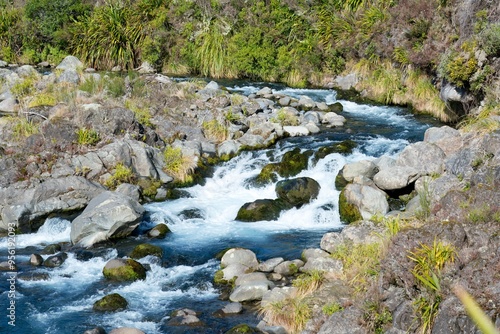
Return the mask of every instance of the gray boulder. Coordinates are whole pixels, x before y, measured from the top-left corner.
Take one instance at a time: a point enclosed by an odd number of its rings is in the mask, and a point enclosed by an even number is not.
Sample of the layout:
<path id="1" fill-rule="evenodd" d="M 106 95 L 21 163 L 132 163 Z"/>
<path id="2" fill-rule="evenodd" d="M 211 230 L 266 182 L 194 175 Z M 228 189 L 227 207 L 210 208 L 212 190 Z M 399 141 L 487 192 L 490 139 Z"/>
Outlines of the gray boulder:
<path id="1" fill-rule="evenodd" d="M 359 324 L 360 322 L 359 320 L 363 318 L 363 312 L 357 309 L 352 307 L 335 313 L 323 324 L 317 334 L 366 334 L 369 332 L 364 327 Z"/>
<path id="2" fill-rule="evenodd" d="M 299 270 L 300 268 L 304 266 L 304 262 L 302 260 L 296 259 L 295 260 L 289 261 L 285 261 L 281 263 L 274 268 L 274 272 L 284 276 L 288 276 L 296 274 Z"/>
<path id="3" fill-rule="evenodd" d="M 329 112 L 325 114 L 324 114 L 322 118 L 322 123 L 327 125 L 329 127 L 341 127 L 344 125 L 346 118 L 333 112 Z"/>
<path id="4" fill-rule="evenodd" d="M 16 111 L 17 101 L 14 97 L 9 97 L 11 98 L 7 98 L 0 102 L 0 115 L 5 114 L 12 114 Z"/>
<path id="5" fill-rule="evenodd" d="M 98 242 L 114 238 L 126 237 L 137 227 L 141 220 L 145 210 L 139 203 L 131 198 L 116 192 L 105 191 L 90 201 L 88 205 L 81 215 L 74 219 L 71 226 L 71 242 L 85 247 L 89 247 Z"/>
<path id="6" fill-rule="evenodd" d="M 238 141 L 232 140 L 227 140 L 218 145 L 217 150 L 217 154 L 219 157 L 223 157 L 228 156 L 226 157 L 231 157 L 235 156 L 238 152 L 241 146 L 241 145 Z"/>
<path id="7" fill-rule="evenodd" d="M 267 279 L 264 273 L 255 272 L 253 273 L 249 273 L 237 278 L 235 282 L 236 287 L 231 294 L 229 298 L 232 302 L 240 302 L 256 300 L 261 300 L 263 296 L 269 289 L 274 287 L 274 283 L 273 283 Z"/>
<path id="8" fill-rule="evenodd" d="M 342 174 L 345 179 L 349 182 L 353 181 L 355 177 L 360 176 L 364 176 L 368 178 L 372 178 L 378 172 L 378 168 L 376 164 L 371 161 L 367 160 L 362 160 L 355 162 L 346 164 L 342 169 Z"/>
<path id="9" fill-rule="evenodd" d="M 63 83 L 67 83 L 74 84 L 76 85 L 80 83 L 80 77 L 77 71 L 73 69 L 68 69 L 61 73 L 57 79 L 58 82 Z"/>
<path id="10" fill-rule="evenodd" d="M 351 244 L 370 243 L 379 242 L 380 238 L 376 235 L 383 232 L 381 227 L 376 227 L 372 221 L 362 221 L 354 225 L 349 225 L 343 228 L 341 232 L 330 232 L 323 235 L 320 244 L 321 249 L 322 249 L 329 253 L 334 252 L 338 247 L 340 245 L 348 243 Z"/>
<path id="11" fill-rule="evenodd" d="M 334 82 L 336 86 L 343 90 L 349 90 L 355 87 L 358 83 L 358 79 L 356 74 L 354 73 L 350 73 L 350 74 L 343 76 L 337 76 L 334 80 Z"/>
<path id="12" fill-rule="evenodd" d="M 248 268 L 256 269 L 259 264 L 256 257 L 255 253 L 250 250 L 241 248 L 232 248 L 225 253 L 221 259 L 221 267 L 226 267 L 232 264 L 240 264 Z"/>
<path id="13" fill-rule="evenodd" d="M 118 328 L 111 330 L 109 334 L 144 334 L 146 333 L 138 329 L 129 327 L 121 327 L 119 328 Z"/>
<path id="14" fill-rule="evenodd" d="M 411 167 L 394 166 L 380 171 L 373 177 L 373 180 L 377 186 L 379 188 L 383 190 L 390 190 L 401 189 L 416 181 L 421 175 L 418 169 Z"/>
<path id="15" fill-rule="evenodd" d="M 21 66 L 16 69 L 16 73 L 22 78 L 35 77 L 40 77 L 40 75 L 33 66 L 29 65 L 25 65 Z"/>
<path id="16" fill-rule="evenodd" d="M 306 136 L 310 134 L 310 133 L 309 129 L 305 126 L 284 126 L 283 128 L 284 132 L 288 134 L 291 137 Z"/>
<path id="17" fill-rule="evenodd" d="M 262 272 L 272 272 L 276 266 L 285 261 L 284 260 L 282 257 L 277 257 L 279 258 L 272 258 L 260 263 L 257 269 Z"/>
<path id="18" fill-rule="evenodd" d="M 363 219 L 370 219 L 373 215 L 380 214 L 385 215 L 389 211 L 389 207 L 387 199 L 388 195 L 379 189 L 369 186 L 357 184 L 348 184 L 343 191 L 347 204 L 351 204 L 358 208 Z"/>
<path id="19" fill-rule="evenodd" d="M 462 137 L 459 131 L 448 126 L 444 126 L 440 127 L 432 127 L 426 130 L 424 136 L 424 141 L 430 143 L 434 144 L 441 148 L 446 155 L 448 156 L 458 151 L 462 147 L 463 143 Z"/>
<path id="20" fill-rule="evenodd" d="M 302 268 L 299 269 L 303 272 L 318 271 L 330 273 L 341 274 L 343 270 L 343 264 L 340 260 L 334 259 L 330 257 L 316 257 L 318 258 L 313 258 L 307 261 Z"/>
<path id="21" fill-rule="evenodd" d="M 62 61 L 56 68 L 57 69 L 65 71 L 66 70 L 76 70 L 80 68 L 83 68 L 83 64 L 77 57 L 71 56 L 66 56 Z"/>
<path id="22" fill-rule="evenodd" d="M 284 300 L 288 298 L 292 298 L 297 292 L 299 290 L 295 287 L 274 287 L 273 289 L 265 293 L 261 301 L 261 307 L 264 307 L 269 304 L 279 302 Z"/>
<path id="23" fill-rule="evenodd" d="M 444 170 L 444 160 L 446 156 L 442 149 L 437 145 L 427 142 L 417 142 L 406 147 L 399 155 L 396 160 L 396 166 L 411 167 L 416 169 L 423 175 L 442 174 Z"/>
<path id="24" fill-rule="evenodd" d="M 316 199 L 318 195 L 320 190 L 320 186 L 318 182 L 311 178 L 307 177 L 301 177 L 292 179 L 282 180 L 277 183 L 275 189 L 278 198 L 288 203 L 292 206 L 297 207 L 310 203 L 314 199 Z"/>
<path id="25" fill-rule="evenodd" d="M 309 110 L 315 107 L 316 105 L 316 104 L 312 98 L 302 95 L 304 96 L 300 96 L 300 98 L 298 102 L 298 106 L 303 109 L 305 110 Z"/>

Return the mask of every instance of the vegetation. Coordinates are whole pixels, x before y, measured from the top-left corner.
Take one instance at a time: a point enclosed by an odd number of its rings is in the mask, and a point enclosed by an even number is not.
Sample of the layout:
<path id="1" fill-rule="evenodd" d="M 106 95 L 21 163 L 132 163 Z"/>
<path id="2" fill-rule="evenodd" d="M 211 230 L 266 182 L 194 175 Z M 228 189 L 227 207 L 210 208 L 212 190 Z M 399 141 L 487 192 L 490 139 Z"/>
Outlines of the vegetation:
<path id="1" fill-rule="evenodd" d="M 96 144 L 101 140 L 100 136 L 98 132 L 92 129 L 85 128 L 81 128 L 77 130 L 77 143 L 80 145 L 85 145 L 92 146 Z"/>
<path id="2" fill-rule="evenodd" d="M 169 174 L 174 177 L 174 179 L 183 183 L 188 183 L 192 181 L 192 177 L 191 175 L 197 166 L 195 162 L 192 157 L 183 155 L 182 151 L 180 147 L 176 148 L 169 146 L 164 150 L 165 168 L 165 172 Z"/>
<path id="3" fill-rule="evenodd" d="M 312 311 L 306 296 L 302 294 L 297 294 L 299 295 L 292 296 L 283 300 L 267 304 L 262 308 L 260 312 L 264 317 L 268 323 L 274 324 L 278 326 L 282 326 L 286 329 L 288 333 L 298 333 L 305 325 L 312 315 Z"/>
<path id="4" fill-rule="evenodd" d="M 115 167 L 113 175 L 108 178 L 105 183 L 105 186 L 111 189 L 116 189 L 117 186 L 123 183 L 134 183 L 135 179 L 135 176 L 131 168 L 126 166 L 122 163 L 118 163 Z"/>

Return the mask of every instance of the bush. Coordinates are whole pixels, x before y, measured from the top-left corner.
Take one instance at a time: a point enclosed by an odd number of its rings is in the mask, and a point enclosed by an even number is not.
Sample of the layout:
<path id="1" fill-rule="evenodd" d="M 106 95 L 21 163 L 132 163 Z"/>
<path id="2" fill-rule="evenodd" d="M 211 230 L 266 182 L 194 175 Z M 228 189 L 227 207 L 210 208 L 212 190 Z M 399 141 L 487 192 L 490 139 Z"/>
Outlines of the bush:
<path id="1" fill-rule="evenodd" d="M 117 186 L 123 183 L 134 183 L 135 179 L 135 176 L 131 168 L 126 166 L 122 163 L 120 162 L 115 166 L 115 170 L 113 175 L 105 182 L 105 186 L 109 188 L 110 189 L 116 189 Z"/>
<path id="2" fill-rule="evenodd" d="M 100 140 L 101 139 L 99 133 L 92 129 L 82 128 L 81 128 L 77 130 L 77 143 L 80 145 L 89 145 L 91 146 L 97 144 Z"/>
<path id="3" fill-rule="evenodd" d="M 190 175 L 196 167 L 196 162 L 191 157 L 187 157 L 182 154 L 181 148 L 175 148 L 170 146 L 165 149 L 164 153 L 165 165 L 165 172 L 171 175 L 178 181 L 184 182 L 188 182 L 192 181 L 192 177 Z"/>
<path id="4" fill-rule="evenodd" d="M 500 23 L 496 23 L 487 26 L 482 32 L 479 36 L 479 42 L 482 48 L 488 56 L 492 57 L 496 56 L 500 56 Z"/>

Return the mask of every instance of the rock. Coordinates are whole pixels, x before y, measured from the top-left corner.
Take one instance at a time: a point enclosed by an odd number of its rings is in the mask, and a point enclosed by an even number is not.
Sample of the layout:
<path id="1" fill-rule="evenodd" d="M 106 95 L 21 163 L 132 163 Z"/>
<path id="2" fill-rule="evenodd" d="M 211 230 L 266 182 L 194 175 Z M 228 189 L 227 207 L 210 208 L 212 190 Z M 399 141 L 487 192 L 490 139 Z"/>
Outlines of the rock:
<path id="1" fill-rule="evenodd" d="M 298 291 L 299 290 L 295 287 L 274 287 L 273 289 L 265 293 L 261 301 L 261 307 L 265 307 L 267 305 L 278 302 L 282 301 L 288 298 L 292 298 Z"/>
<path id="2" fill-rule="evenodd" d="M 417 180 L 421 175 L 418 169 L 411 167 L 407 167 L 395 166 L 379 171 L 373 178 L 373 180 L 377 186 L 379 188 L 383 190 L 393 190 L 400 189 L 404 188 Z"/>
<path id="3" fill-rule="evenodd" d="M 145 61 L 135 70 L 139 72 L 137 73 L 144 74 L 150 74 L 155 73 L 155 69 L 154 68 L 149 62 Z"/>
<path id="4" fill-rule="evenodd" d="M 238 141 L 234 140 L 227 140 L 218 145 L 217 149 L 217 153 L 218 157 L 223 158 L 230 158 L 234 156 L 238 153 L 241 146 L 241 145 Z"/>
<path id="5" fill-rule="evenodd" d="M 374 160 L 373 161 L 373 162 L 377 167 L 379 171 L 381 170 L 388 169 L 395 166 L 396 164 L 396 160 L 386 155 L 384 155 Z"/>
<path id="6" fill-rule="evenodd" d="M 116 293 L 108 294 L 93 304 L 93 310 L 100 312 L 114 312 L 123 310 L 127 308 L 128 304 L 125 298 L 123 298 L 120 294 Z"/>
<path id="7" fill-rule="evenodd" d="M 315 124 L 316 125 L 320 125 L 321 123 L 321 119 L 319 113 L 316 111 L 309 111 L 305 113 L 303 117 L 303 123 L 311 122 Z"/>
<path id="8" fill-rule="evenodd" d="M 7 67 L 8 63 L 6 61 L 0 60 L 0 68 L 4 68 Z"/>
<path id="9" fill-rule="evenodd" d="M 343 263 L 339 260 L 328 257 L 316 257 L 318 258 L 313 258 L 307 261 L 304 266 L 299 269 L 303 272 L 315 271 L 319 271 L 338 274 L 338 275 L 342 274 L 343 270 Z"/>
<path id="10" fill-rule="evenodd" d="M 167 225 L 162 223 L 160 223 L 151 229 L 148 233 L 148 237 L 153 238 L 163 239 L 165 238 L 167 234 L 171 232 Z"/>
<path id="11" fill-rule="evenodd" d="M 443 126 L 438 128 L 436 127 L 432 127 L 426 130 L 424 136 L 424 141 L 430 143 L 434 144 L 441 148 L 446 155 L 449 156 L 457 151 L 461 148 L 463 144 L 461 135 L 459 131 L 448 126 Z"/>
<path id="12" fill-rule="evenodd" d="M 146 269 L 138 262 L 134 260 L 130 259 L 114 259 L 109 261 L 108 261 L 103 269 L 103 274 L 106 279 L 117 281 L 132 281 L 141 280 L 146 278 Z"/>
<path id="13" fill-rule="evenodd" d="M 240 264 L 248 268 L 255 269 L 257 268 L 259 264 L 256 257 L 255 253 L 250 250 L 241 248 L 232 248 L 225 252 L 221 260 L 221 267 L 224 268 L 232 264 Z"/>
<path id="14" fill-rule="evenodd" d="M 130 254 L 129 257 L 135 259 L 139 259 L 144 257 L 150 255 L 156 256 L 161 258 L 163 255 L 163 251 L 161 247 L 150 244 L 144 243 L 145 244 L 140 244 L 135 247 Z"/>
<path id="15" fill-rule="evenodd" d="M 238 286 L 234 289 L 229 298 L 233 302 L 241 302 L 248 301 L 261 300 L 264 294 L 269 290 L 270 286 L 275 286 L 269 281 L 257 281 L 255 282 L 250 282 L 246 284 Z"/>
<path id="16" fill-rule="evenodd" d="M 377 165 L 371 161 L 367 160 L 363 160 L 355 162 L 346 164 L 342 169 L 342 174 L 345 179 L 349 182 L 353 181 L 355 177 L 360 176 L 364 176 L 371 179 L 375 174 L 379 171 Z"/>
<path id="17" fill-rule="evenodd" d="M 47 179 L 42 183 L 37 184 L 34 188 L 25 188 L 14 185 L 6 188 L 0 188 L 0 203 L 5 203 L 3 209 L 0 205 L 1 214 L 0 229 L 8 230 L 8 223 L 16 224 L 19 232 L 24 233 L 34 232 L 45 222 L 45 218 L 52 213 L 71 213 L 77 210 L 83 209 L 93 197 L 104 191 L 103 187 L 85 179 L 86 178 L 75 176 L 70 176 L 54 179 Z"/>
<path id="18" fill-rule="evenodd" d="M 321 131 L 319 127 L 314 123 L 310 121 L 306 124 L 304 125 L 311 134 L 316 134 L 320 132 Z"/>
<path id="19" fill-rule="evenodd" d="M 260 199 L 253 202 L 249 202 L 244 204 L 239 210 L 235 219 L 241 221 L 245 222 L 268 221 L 277 220 L 283 210 L 291 208 L 283 200 L 264 199 Z"/>
<path id="20" fill-rule="evenodd" d="M 307 177 L 298 178 L 283 180 L 279 181 L 276 185 L 275 190 L 278 198 L 288 203 L 292 206 L 297 207 L 301 207 L 302 205 L 310 203 L 314 199 L 316 199 L 318 195 L 320 190 L 320 186 L 318 182 L 311 178 Z"/>
<path id="21" fill-rule="evenodd" d="M 34 77 L 38 77 L 40 76 L 36 69 L 33 66 L 29 65 L 22 65 L 16 69 L 16 73 L 22 78 Z"/>
<path id="22" fill-rule="evenodd" d="M 283 126 L 283 130 L 291 137 L 306 136 L 310 134 L 310 132 L 306 126 Z"/>
<path id="23" fill-rule="evenodd" d="M 50 244 L 52 245 L 47 245 L 41 252 L 41 254 L 45 255 L 54 254 L 61 251 L 62 248 L 60 244 Z"/>
<path id="24" fill-rule="evenodd" d="M 304 266 L 304 262 L 301 260 L 295 259 L 297 260 L 289 261 L 285 261 L 281 263 L 274 268 L 274 272 L 280 274 L 284 276 L 290 276 L 295 274 L 298 273 L 299 269 Z"/>
<path id="25" fill-rule="evenodd" d="M 322 147 L 317 150 L 314 155 L 314 160 L 317 161 L 332 153 L 338 153 L 348 155 L 346 154 L 351 154 L 354 149 L 357 145 L 354 141 L 350 140 L 346 140 L 339 143 L 334 144 L 326 147 Z"/>
<path id="26" fill-rule="evenodd" d="M 18 104 L 16 99 L 13 97 L 9 98 L 8 98 L 0 102 L 0 115 L 3 114 L 12 114 L 16 112 L 16 108 Z"/>
<path id="27" fill-rule="evenodd" d="M 296 148 L 290 151 L 289 151 L 284 154 L 280 163 L 279 162 L 279 167 L 277 171 L 280 176 L 285 177 L 291 177 L 296 175 L 307 168 L 309 159 L 311 152 L 301 152 L 300 148 Z"/>
<path id="28" fill-rule="evenodd" d="M 34 266 L 41 266 L 43 262 L 43 259 L 41 255 L 37 254 L 33 254 L 30 256 L 30 260 L 29 263 Z"/>
<path id="29" fill-rule="evenodd" d="M 291 99 L 289 96 L 285 96 L 281 98 L 278 101 L 278 103 L 282 106 L 286 106 L 290 105 Z"/>
<path id="30" fill-rule="evenodd" d="M 298 106 L 304 110 L 309 110 L 314 108 L 316 104 L 310 97 L 303 95 L 301 95 L 299 100 L 298 102 Z"/>
<path id="31" fill-rule="evenodd" d="M 195 327 L 202 326 L 204 325 L 197 316 L 197 314 L 195 311 L 188 309 L 180 309 L 182 310 L 177 310 L 172 313 L 172 317 L 169 321 L 168 324 L 171 326 L 186 326 Z"/>
<path id="32" fill-rule="evenodd" d="M 346 208 L 345 204 L 352 205 L 358 208 L 360 214 L 363 219 L 369 219 L 374 215 L 378 214 L 385 215 L 389 210 L 389 206 L 387 200 L 387 194 L 380 190 L 372 187 L 358 184 L 348 184 L 342 191 L 345 201 L 339 201 L 339 210 L 341 213 L 341 218 L 346 219 L 352 222 L 352 220 L 348 217 L 349 215 L 346 211 L 350 210 L 350 206 Z"/>
<path id="33" fill-rule="evenodd" d="M 139 202 L 141 198 L 140 191 L 140 187 L 136 185 L 134 185 L 127 183 L 121 183 L 115 190 L 115 191 L 133 199 Z"/>
<path id="34" fill-rule="evenodd" d="M 22 273 L 17 276 L 18 279 L 24 281 L 45 281 L 49 280 L 50 277 L 49 274 L 45 273 L 37 272 L 25 272 L 27 273 Z M 1 268 L 1 263 L 0 266 Z M 8 270 L 11 271 L 13 270 Z"/>
<path id="35" fill-rule="evenodd" d="M 98 326 L 99 327 L 96 327 L 90 330 L 85 331 L 83 334 L 106 334 L 106 332 L 103 328 Z"/>
<path id="36" fill-rule="evenodd" d="M 66 56 L 62 61 L 56 68 L 56 69 L 65 71 L 66 70 L 77 70 L 81 68 L 83 68 L 83 64 L 77 57 L 71 56 Z"/>
<path id="37" fill-rule="evenodd" d="M 122 194 L 106 191 L 91 200 L 83 212 L 78 217 L 73 220 L 71 227 L 71 240 L 74 245 L 78 244 L 85 247 L 89 247 L 98 242 L 114 238 L 119 238 L 128 236 L 137 227 L 141 220 L 145 210 L 138 202 Z"/>
<path id="38" fill-rule="evenodd" d="M 335 252 L 339 245 L 348 243 L 353 244 L 358 244 L 362 243 L 367 244 L 378 242 L 380 242 L 380 238 L 376 235 L 383 232 L 381 228 L 375 226 L 373 222 L 369 221 L 362 221 L 353 225 L 349 225 L 343 228 L 341 232 L 330 232 L 323 235 L 320 244 L 321 249 L 322 249 L 329 253 Z"/>
<path id="39" fill-rule="evenodd" d="M 225 314 L 238 314 L 242 312 L 243 310 L 242 304 L 238 302 L 233 302 L 229 303 L 222 308 L 222 312 Z"/>
<path id="40" fill-rule="evenodd" d="M 329 112 L 325 114 L 324 114 L 322 118 L 322 123 L 325 124 L 330 127 L 341 127 L 344 125 L 346 118 L 333 112 Z"/>
<path id="41" fill-rule="evenodd" d="M 47 267 L 52 268 L 61 266 L 64 263 L 68 256 L 65 252 L 62 252 L 55 255 L 48 257 L 43 263 L 44 266 Z"/>
<path id="42" fill-rule="evenodd" d="M 217 272 L 214 277 L 214 283 L 219 284 L 225 285 L 230 283 L 236 278 L 242 276 L 248 272 L 254 269 L 249 267 L 242 264 L 237 263 L 233 263 L 222 269 Z"/>
<path id="43" fill-rule="evenodd" d="M 444 160 L 446 156 L 442 149 L 437 146 L 437 145 L 426 142 L 417 142 L 409 145 L 400 153 L 396 160 L 396 165 L 398 166 L 411 167 L 417 169 L 421 175 L 425 175 L 442 174 L 444 171 Z"/>
<path id="44" fill-rule="evenodd" d="M 16 265 L 14 264 L 12 264 L 7 261 L 4 261 L 0 262 L 0 271 L 8 271 L 13 272 L 11 271 L 16 271 L 18 270 Z"/>
<path id="45" fill-rule="evenodd" d="M 284 260 L 284 259 L 280 257 L 276 258 L 272 258 L 260 263 L 257 269 L 262 272 L 272 272 L 276 266 L 285 261 Z"/>
<path id="46" fill-rule="evenodd" d="M 328 253 L 321 249 L 317 248 L 308 248 L 310 249 L 305 249 L 302 253 L 301 257 L 303 261 L 307 262 L 308 261 L 317 258 L 325 258 L 330 256 Z"/>
<path id="47" fill-rule="evenodd" d="M 353 307 L 351 307 L 335 313 L 323 324 L 317 334 L 366 334 L 369 332 L 359 324 L 359 319 L 362 319 L 364 313 Z"/>
<path id="48" fill-rule="evenodd" d="M 244 324 L 240 324 L 231 328 L 231 329 L 224 333 L 225 334 L 257 334 L 264 333 L 264 332 L 257 328 L 249 326 L 250 325 Z"/>
<path id="49" fill-rule="evenodd" d="M 74 84 L 76 85 L 80 83 L 80 77 L 77 71 L 72 69 L 68 69 L 61 73 L 57 79 L 57 82 L 62 83 L 67 83 Z"/>
<path id="50" fill-rule="evenodd" d="M 340 102 L 336 102 L 328 106 L 330 111 L 335 113 L 339 113 L 343 111 L 343 106 Z"/>
<path id="51" fill-rule="evenodd" d="M 255 93 L 258 96 L 264 96 L 272 94 L 272 92 L 271 88 L 267 87 L 265 87 L 261 89 Z"/>
<path id="52" fill-rule="evenodd" d="M 114 329 L 108 334 L 145 334 L 144 332 L 138 329 L 129 327 L 121 327 L 119 328 Z"/>
<path id="53" fill-rule="evenodd" d="M 265 142 L 266 144 L 266 141 L 264 137 L 260 135 L 255 135 L 247 132 L 241 137 L 237 139 L 237 140 L 240 145 L 240 146 L 244 146 L 248 148 L 262 148 L 266 147 Z"/>
<path id="54" fill-rule="evenodd" d="M 358 83 L 358 79 L 356 74 L 355 73 L 351 73 L 344 76 L 337 76 L 334 80 L 335 85 L 341 89 L 344 90 L 349 90 L 355 88 L 355 87 Z"/>

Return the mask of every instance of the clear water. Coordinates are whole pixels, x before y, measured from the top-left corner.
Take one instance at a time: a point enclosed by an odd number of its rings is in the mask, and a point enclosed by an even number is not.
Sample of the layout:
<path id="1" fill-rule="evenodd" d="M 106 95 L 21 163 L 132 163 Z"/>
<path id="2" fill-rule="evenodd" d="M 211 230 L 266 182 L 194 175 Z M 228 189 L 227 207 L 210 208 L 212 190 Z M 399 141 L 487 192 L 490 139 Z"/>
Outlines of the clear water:
<path id="1" fill-rule="evenodd" d="M 47 220 L 37 233 L 17 236 L 17 261 L 21 274 L 44 273 L 48 275 L 46 280 L 34 281 L 16 280 L 16 327 L 8 326 L 6 309 L 8 305 L 6 273 L 2 273 L 0 301 L 0 333 L 81 333 L 96 326 L 103 326 L 108 332 L 115 327 L 136 327 L 148 333 L 223 333 L 238 323 L 258 324 L 258 318 L 254 309 L 247 307 L 242 315 L 223 318 L 214 317 L 213 313 L 224 306 L 225 302 L 219 300 L 219 291 L 212 285 L 212 278 L 219 265 L 215 257 L 218 252 L 229 247 L 241 247 L 253 249 L 260 261 L 279 256 L 287 259 L 297 259 L 305 248 L 318 247 L 322 234 L 342 229 L 337 206 L 339 192 L 334 187 L 335 176 L 345 163 L 384 154 L 395 155 L 411 142 L 422 140 L 425 129 L 439 123 L 430 118 L 411 115 L 404 108 L 364 105 L 342 100 L 345 110 L 343 114 L 347 119 L 346 128 L 330 130 L 314 136 L 282 140 L 273 148 L 245 153 L 217 167 L 212 177 L 206 179 L 204 184 L 185 189 L 187 195 L 180 199 L 146 205 L 147 215 L 141 226 L 141 231 L 160 223 L 166 223 L 173 232 L 165 240 L 149 240 L 142 234 L 93 250 L 94 257 L 86 261 L 78 258 L 76 252 L 68 252 L 69 257 L 61 267 L 53 269 L 40 267 L 34 268 L 27 264 L 30 254 L 40 252 L 46 244 L 70 242 L 70 221 L 54 218 Z M 320 183 L 321 189 L 318 198 L 309 205 L 283 213 L 278 221 L 266 221 L 254 223 L 244 223 L 233 220 L 238 210 L 244 203 L 263 198 L 275 198 L 274 185 L 258 188 L 252 188 L 250 180 L 257 175 L 262 167 L 270 161 L 278 161 L 285 152 L 296 147 L 313 150 L 346 139 L 353 139 L 360 144 L 352 155 L 331 154 L 298 175 L 312 177 Z M 163 248 L 165 254 L 160 261 L 153 257 L 143 258 L 141 262 L 150 266 L 145 280 L 127 284 L 111 283 L 103 279 L 102 270 L 107 261 L 118 256 L 127 256 L 134 246 L 143 242 L 150 242 Z M 172 310 L 186 307 L 200 312 L 199 318 L 207 325 L 201 328 L 174 327 L 167 324 Z M 115 313 L 102 314 L 91 311 L 93 303 L 104 296 L 115 292 L 121 294 L 129 303 L 127 310 Z M 336 91 L 316 89 L 295 89 L 274 85 L 273 90 L 296 97 L 307 95 L 318 101 L 335 103 Z M 231 85 L 230 90 L 244 94 L 255 92 L 265 84 Z M 6 255 L 6 238 L 0 240 L 0 252 Z"/>

